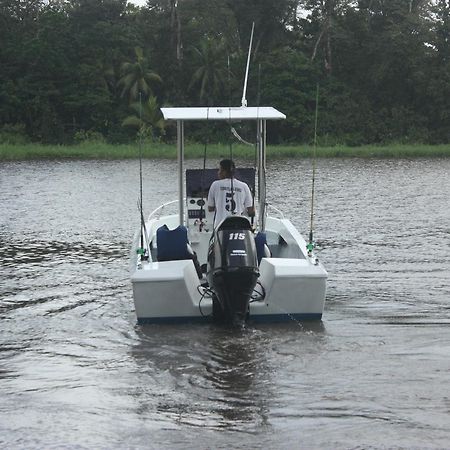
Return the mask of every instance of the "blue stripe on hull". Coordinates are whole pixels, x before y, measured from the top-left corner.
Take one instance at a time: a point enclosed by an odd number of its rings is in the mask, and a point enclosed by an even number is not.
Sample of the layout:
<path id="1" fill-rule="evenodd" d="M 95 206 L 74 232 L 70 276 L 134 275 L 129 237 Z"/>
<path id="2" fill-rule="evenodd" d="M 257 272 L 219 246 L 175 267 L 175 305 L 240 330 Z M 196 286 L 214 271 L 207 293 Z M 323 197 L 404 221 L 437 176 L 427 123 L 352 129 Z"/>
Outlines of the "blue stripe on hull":
<path id="1" fill-rule="evenodd" d="M 287 322 L 292 320 L 301 321 L 306 321 L 321 320 L 323 314 L 319 313 L 308 313 L 304 314 L 282 314 L 260 315 L 251 315 L 249 319 L 249 323 L 270 323 Z M 185 317 L 176 316 L 172 317 L 158 317 L 138 318 L 137 322 L 139 325 L 148 324 L 168 324 L 211 323 L 213 317 L 209 316 L 199 316 Z"/>
<path id="2" fill-rule="evenodd" d="M 293 320 L 298 321 L 304 321 L 321 320 L 323 314 L 319 313 L 304 313 L 302 314 L 281 314 L 259 315 L 250 315 L 249 322 L 265 323 L 286 322 Z"/>
<path id="3" fill-rule="evenodd" d="M 202 323 L 210 323 L 213 317 L 207 316 L 196 316 L 188 317 L 184 316 L 179 317 L 175 316 L 173 317 L 156 317 L 142 318 L 138 318 L 137 322 L 139 325 L 148 324 L 187 324 L 191 323 L 195 324 Z"/>

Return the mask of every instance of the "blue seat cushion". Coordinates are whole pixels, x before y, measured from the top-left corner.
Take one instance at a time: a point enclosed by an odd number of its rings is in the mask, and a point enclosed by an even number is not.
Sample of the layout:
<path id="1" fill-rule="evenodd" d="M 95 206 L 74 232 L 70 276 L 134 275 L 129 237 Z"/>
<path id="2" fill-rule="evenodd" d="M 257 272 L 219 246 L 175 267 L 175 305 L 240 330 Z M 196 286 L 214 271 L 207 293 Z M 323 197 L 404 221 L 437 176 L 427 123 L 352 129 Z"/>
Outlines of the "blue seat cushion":
<path id="1" fill-rule="evenodd" d="M 182 260 L 187 259 L 192 259 L 193 255 L 189 250 L 188 243 L 187 230 L 185 226 L 179 226 L 171 231 L 166 225 L 164 225 L 157 229 L 156 235 L 157 239 L 157 257 L 158 261 Z"/>
<path id="2" fill-rule="evenodd" d="M 255 237 L 255 243 L 257 254 L 258 264 L 260 264 L 262 258 L 268 256 L 270 256 L 270 252 L 268 249 L 267 242 L 266 233 L 262 232 L 258 232 Z"/>

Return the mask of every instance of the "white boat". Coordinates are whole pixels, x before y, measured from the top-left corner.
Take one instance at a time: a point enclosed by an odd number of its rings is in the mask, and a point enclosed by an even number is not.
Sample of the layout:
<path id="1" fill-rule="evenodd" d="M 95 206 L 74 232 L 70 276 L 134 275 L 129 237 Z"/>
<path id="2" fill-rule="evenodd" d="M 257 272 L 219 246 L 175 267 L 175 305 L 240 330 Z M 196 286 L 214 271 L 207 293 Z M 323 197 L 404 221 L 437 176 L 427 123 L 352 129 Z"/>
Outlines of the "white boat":
<path id="1" fill-rule="evenodd" d="M 327 273 L 315 255 L 312 247 L 282 213 L 266 202 L 266 121 L 284 119 L 285 115 L 271 107 L 241 107 L 162 108 L 163 118 L 177 122 L 178 178 L 178 199 L 173 202 L 177 207 L 176 213 L 164 215 L 170 205 L 162 205 L 150 214 L 147 220 L 142 219 L 141 228 L 135 238 L 132 251 L 131 272 L 135 309 L 138 323 L 163 323 L 204 322 L 236 318 L 234 311 L 228 316 L 222 314 L 228 303 L 233 304 L 235 297 L 248 297 L 240 306 L 240 319 L 255 322 L 271 322 L 293 320 L 321 320 L 324 309 Z M 241 215 L 230 218 L 231 228 L 217 232 L 217 238 L 212 239 L 214 218 L 206 206 L 207 193 L 211 183 L 217 176 L 217 169 L 184 170 L 184 123 L 193 120 L 205 121 L 220 120 L 232 123 L 243 121 L 257 121 L 257 168 L 237 169 L 236 178 L 247 182 L 255 195 L 257 223 L 247 227 Z M 244 246 L 224 249 L 225 244 L 220 239 L 233 239 Z M 233 275 L 242 269 L 226 265 L 244 266 L 249 282 Z M 191 250 L 195 253 L 198 263 L 193 259 Z"/>

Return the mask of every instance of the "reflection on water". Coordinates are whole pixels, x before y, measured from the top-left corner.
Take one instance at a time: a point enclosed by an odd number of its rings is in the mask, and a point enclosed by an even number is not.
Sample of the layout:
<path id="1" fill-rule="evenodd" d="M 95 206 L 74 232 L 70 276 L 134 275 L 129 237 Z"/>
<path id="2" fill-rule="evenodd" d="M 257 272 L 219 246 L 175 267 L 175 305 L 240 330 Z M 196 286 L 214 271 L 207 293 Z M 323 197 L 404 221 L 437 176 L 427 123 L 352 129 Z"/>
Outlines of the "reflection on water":
<path id="1" fill-rule="evenodd" d="M 136 161 L 91 161 L 0 163 L 0 405 L 0 442 L 4 448 L 447 448 L 450 441 L 450 401 L 444 390 L 450 368 L 450 283 L 447 274 L 450 261 L 449 160 L 319 160 L 318 161 L 315 221 L 319 255 L 330 275 L 323 322 L 250 325 L 242 332 L 214 326 L 136 326 L 128 272 L 129 245 L 140 218 L 136 212 L 138 166 Z M 283 211 L 305 235 L 309 230 L 310 161 L 269 161 L 268 199 Z M 143 184 L 146 212 L 176 197 L 176 161 L 144 161 L 144 173 L 153 175 Z M 201 167 L 200 161 L 187 161 L 188 168 Z"/>
<path id="2" fill-rule="evenodd" d="M 223 332 L 211 333 L 209 341 L 209 358 L 203 362 L 206 372 L 204 376 L 214 389 L 212 396 L 215 400 L 216 405 L 212 409 L 216 414 L 223 417 L 222 425 L 227 427 L 238 428 L 246 422 L 263 425 L 267 423 L 267 408 L 265 404 L 266 397 L 269 393 L 270 379 L 270 368 L 264 365 L 265 342 L 257 333 L 248 331 L 245 336 L 235 336 L 235 333 L 218 330 Z"/>
<path id="3" fill-rule="evenodd" d="M 173 327 L 151 327 L 139 329 L 140 344 L 134 347 L 132 353 L 137 362 L 139 370 L 153 378 L 164 374 L 164 385 L 170 389 L 158 393 L 156 405 L 151 403 L 140 404 L 139 415 L 144 412 L 176 417 L 178 422 L 212 428 L 232 428 L 246 422 L 254 423 L 261 420 L 265 391 L 260 391 L 268 374 L 263 365 L 264 348 L 258 346 L 260 339 L 251 339 L 256 336 L 252 331 L 239 332 L 205 326 L 199 327 L 195 330 L 185 330 L 186 335 Z M 151 344 L 163 336 L 165 345 L 155 347 Z M 148 396 L 140 397 L 148 402 Z M 190 340 L 185 342 L 184 337 Z"/>
<path id="4" fill-rule="evenodd" d="M 182 424 L 215 430 L 219 429 L 254 432 L 261 428 L 269 427 L 268 414 L 271 402 L 274 396 L 273 387 L 276 382 L 276 374 L 279 368 L 273 358 L 277 358 L 282 351 L 273 351 L 278 339 L 286 340 L 286 332 L 294 340 L 307 336 L 317 339 L 319 334 L 324 332 L 323 324 L 317 322 L 308 324 L 292 323 L 255 328 L 250 327 L 241 331 L 212 326 L 144 326 L 137 329 L 138 343 L 132 348 L 132 355 L 137 365 L 136 370 L 140 375 L 150 380 L 146 391 L 134 392 L 138 402 L 137 413 L 159 421 L 163 417 Z M 294 356 L 287 351 L 286 355 Z"/>

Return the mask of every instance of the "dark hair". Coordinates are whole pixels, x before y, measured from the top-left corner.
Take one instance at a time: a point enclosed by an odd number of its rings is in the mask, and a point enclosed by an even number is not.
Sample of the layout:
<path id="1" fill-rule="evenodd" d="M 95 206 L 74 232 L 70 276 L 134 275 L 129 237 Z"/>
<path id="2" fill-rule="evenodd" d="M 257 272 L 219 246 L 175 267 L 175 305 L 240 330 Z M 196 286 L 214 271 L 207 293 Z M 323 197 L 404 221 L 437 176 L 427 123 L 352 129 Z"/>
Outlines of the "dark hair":
<path id="1" fill-rule="evenodd" d="M 229 175 L 234 175 L 235 167 L 235 166 L 234 162 L 230 159 L 222 159 L 219 164 L 222 170 L 224 171 Z"/>

